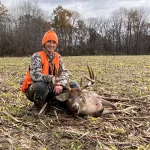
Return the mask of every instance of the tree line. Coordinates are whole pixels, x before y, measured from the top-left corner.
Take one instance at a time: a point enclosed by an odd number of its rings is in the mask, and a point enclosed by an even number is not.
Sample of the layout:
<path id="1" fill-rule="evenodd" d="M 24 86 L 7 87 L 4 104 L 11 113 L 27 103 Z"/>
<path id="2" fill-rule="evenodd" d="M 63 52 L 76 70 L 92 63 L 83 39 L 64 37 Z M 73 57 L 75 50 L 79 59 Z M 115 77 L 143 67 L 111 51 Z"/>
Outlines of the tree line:
<path id="1" fill-rule="evenodd" d="M 141 9 L 133 9 L 121 8 L 114 10 L 109 18 L 100 17 L 96 18 L 89 18 L 84 21 L 78 12 L 69 10 L 59 6 L 53 10 L 53 13 L 49 15 L 49 14 L 40 8 L 38 3 L 36 0 L 32 1 L 26 0 L 20 0 L 19 3 L 14 4 L 9 10 L 0 2 L 0 56 L 28 56 L 41 49 L 42 47 L 41 41 L 44 34 L 47 30 L 53 29 L 57 34 L 59 38 L 59 44 L 57 50 L 60 54 L 65 55 L 131 55 L 143 55 L 150 54 L 150 25 L 147 14 Z"/>

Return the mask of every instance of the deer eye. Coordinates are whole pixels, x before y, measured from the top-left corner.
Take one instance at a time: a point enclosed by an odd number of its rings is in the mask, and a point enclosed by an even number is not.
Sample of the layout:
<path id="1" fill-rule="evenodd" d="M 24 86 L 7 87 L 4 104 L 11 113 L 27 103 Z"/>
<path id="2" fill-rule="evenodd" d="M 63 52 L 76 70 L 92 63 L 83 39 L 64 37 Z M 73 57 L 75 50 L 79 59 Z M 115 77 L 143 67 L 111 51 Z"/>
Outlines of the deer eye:
<path id="1" fill-rule="evenodd" d="M 81 101 L 82 101 L 82 96 L 78 99 Z"/>
<path id="2" fill-rule="evenodd" d="M 69 95 L 68 100 L 71 100 L 71 96 L 70 97 Z"/>

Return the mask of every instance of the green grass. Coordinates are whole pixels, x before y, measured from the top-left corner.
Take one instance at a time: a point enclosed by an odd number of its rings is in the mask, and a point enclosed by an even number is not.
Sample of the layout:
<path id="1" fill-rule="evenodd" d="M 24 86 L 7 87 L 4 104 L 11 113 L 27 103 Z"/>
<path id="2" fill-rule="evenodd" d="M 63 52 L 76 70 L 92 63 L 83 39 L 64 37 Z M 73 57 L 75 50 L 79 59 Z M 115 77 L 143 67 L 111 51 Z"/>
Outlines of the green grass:
<path id="1" fill-rule="evenodd" d="M 133 110 L 129 113 L 124 113 L 112 115 L 107 115 L 97 118 L 87 117 L 79 119 L 64 111 L 56 109 L 60 124 L 58 122 L 52 109 L 48 114 L 37 118 L 33 116 L 27 115 L 27 111 L 32 105 L 20 91 L 19 81 L 25 74 L 30 62 L 30 58 L 26 57 L 20 58 L 15 57 L 9 58 L 11 57 L 0 58 L 0 117 L 1 115 L 0 124 L 0 149 L 19 150 L 25 149 L 34 150 L 86 150 L 110 149 L 117 150 L 134 150 L 132 149 L 141 150 L 146 150 L 150 149 L 150 119 L 144 118 L 146 116 L 150 116 L 150 56 L 81 56 L 76 57 L 63 57 L 64 63 L 66 67 L 72 75 L 71 79 L 75 80 L 79 82 L 82 76 L 88 76 L 88 71 L 86 66 L 86 62 L 92 67 L 97 78 L 97 82 L 91 87 L 87 89 L 93 90 L 99 94 L 108 97 L 123 99 L 127 99 L 123 101 L 113 102 L 119 109 L 126 108 L 130 106 L 137 106 L 138 108 Z"/>

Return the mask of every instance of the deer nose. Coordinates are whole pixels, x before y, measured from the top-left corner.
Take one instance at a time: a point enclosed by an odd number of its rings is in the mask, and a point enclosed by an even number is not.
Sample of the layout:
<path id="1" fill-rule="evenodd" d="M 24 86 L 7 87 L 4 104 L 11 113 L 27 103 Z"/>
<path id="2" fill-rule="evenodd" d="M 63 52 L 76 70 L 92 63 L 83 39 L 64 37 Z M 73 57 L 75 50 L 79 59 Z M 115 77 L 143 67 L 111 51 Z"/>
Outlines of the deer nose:
<path id="1" fill-rule="evenodd" d="M 80 105 L 76 104 L 72 106 L 72 109 L 73 113 L 78 114 L 79 114 L 79 106 Z"/>

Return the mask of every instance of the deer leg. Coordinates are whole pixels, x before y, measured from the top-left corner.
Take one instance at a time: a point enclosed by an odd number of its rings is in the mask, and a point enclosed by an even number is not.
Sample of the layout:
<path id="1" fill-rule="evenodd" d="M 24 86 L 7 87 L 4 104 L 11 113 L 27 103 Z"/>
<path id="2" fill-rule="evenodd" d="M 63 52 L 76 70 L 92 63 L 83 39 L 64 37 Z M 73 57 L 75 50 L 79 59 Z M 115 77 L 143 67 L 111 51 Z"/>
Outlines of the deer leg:
<path id="1" fill-rule="evenodd" d="M 115 113 L 127 113 L 125 114 L 133 113 L 133 110 L 139 108 L 136 106 L 132 106 L 121 110 L 116 110 L 104 109 L 103 113 L 101 114 L 105 114 L 104 115 L 106 114 Z"/>
<path id="2" fill-rule="evenodd" d="M 104 108 L 103 106 L 99 111 L 91 115 L 94 117 L 99 117 L 103 114 Z"/>
<path id="3" fill-rule="evenodd" d="M 114 110 L 104 109 L 104 112 L 103 110 L 102 115 L 114 113 L 116 114 L 117 113 L 121 113 L 123 111 L 121 110 Z"/>
<path id="4" fill-rule="evenodd" d="M 110 107 L 114 110 L 117 110 L 117 107 L 109 102 L 103 99 L 101 99 L 102 103 L 103 106 Z"/>

